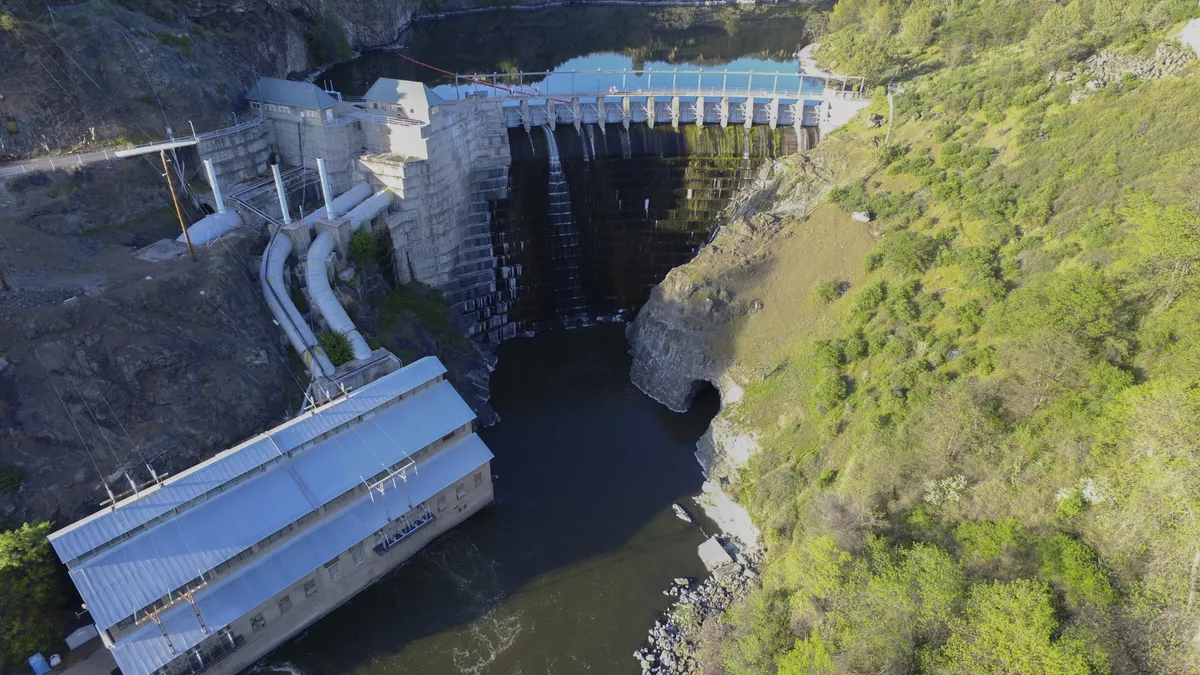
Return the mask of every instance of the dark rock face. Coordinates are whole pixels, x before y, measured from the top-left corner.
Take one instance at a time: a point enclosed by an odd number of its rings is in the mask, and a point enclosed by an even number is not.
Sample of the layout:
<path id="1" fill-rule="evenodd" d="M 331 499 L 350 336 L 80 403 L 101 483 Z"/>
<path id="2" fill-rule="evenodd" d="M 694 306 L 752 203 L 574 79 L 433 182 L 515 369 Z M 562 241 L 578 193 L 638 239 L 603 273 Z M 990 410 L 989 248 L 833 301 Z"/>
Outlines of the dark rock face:
<path id="1" fill-rule="evenodd" d="M 245 108 L 240 98 L 256 76 L 281 76 L 318 67 L 311 53 L 312 30 L 327 30 L 336 42 L 357 49 L 381 45 L 396 39 L 419 5 L 419 0 L 334 0 L 324 4 L 306 0 L 273 0 L 266 2 L 219 0 L 181 4 L 132 0 L 118 4 L 91 2 L 56 7 L 54 19 L 17 6 L 10 12 L 16 23 L 11 31 L 0 31 L 0 61 L 8 66 L 0 71 L 0 119 L 17 123 L 15 134 L 0 127 L 0 161 L 86 147 L 90 150 L 119 139 L 135 141 L 166 137 L 168 125 L 178 136 L 191 133 L 190 121 L 200 131 L 230 126 L 233 112 Z M 334 17 L 328 27 L 321 23 L 327 7 Z"/>
<path id="2" fill-rule="evenodd" d="M 122 251 L 124 270 L 106 270 L 100 286 L 62 291 L 72 297 L 64 302 L 24 290 L 26 275 L 15 290 L 0 294 L 1 351 L 9 365 L 0 372 L 0 465 L 16 468 L 25 477 L 19 492 L 0 495 L 0 522 L 49 517 L 65 522 L 94 511 L 107 496 L 100 476 L 117 494 L 130 490 L 129 479 L 142 483 L 152 479 L 147 464 L 160 474 L 175 472 L 277 422 L 300 404 L 303 381 L 290 374 L 287 353 L 253 282 L 252 252 L 258 237 L 235 234 L 222 246 L 199 250 L 198 263 L 186 259 L 148 264 Z"/>

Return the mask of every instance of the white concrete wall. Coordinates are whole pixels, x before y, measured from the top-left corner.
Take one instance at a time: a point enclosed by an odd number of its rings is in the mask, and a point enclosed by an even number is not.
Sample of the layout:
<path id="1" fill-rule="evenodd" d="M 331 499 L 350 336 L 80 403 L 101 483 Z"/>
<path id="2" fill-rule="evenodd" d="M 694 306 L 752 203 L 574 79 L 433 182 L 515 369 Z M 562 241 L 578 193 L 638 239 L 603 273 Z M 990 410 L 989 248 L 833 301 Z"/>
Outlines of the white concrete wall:
<path id="1" fill-rule="evenodd" d="M 421 129 L 427 149 L 426 158 L 366 157 L 359 163 L 363 172 L 373 172 L 377 181 L 394 189 L 400 198 L 388 220 L 400 282 L 418 280 L 444 290 L 459 310 L 469 314 L 474 308 L 475 299 L 494 291 L 494 261 L 491 244 L 491 228 L 488 218 L 488 201 L 504 197 L 507 187 L 507 171 L 510 161 L 506 128 L 498 102 L 481 101 L 461 104 L 449 103 L 434 108 L 431 123 Z"/>
<path id="2" fill-rule="evenodd" d="M 198 150 L 202 159 L 212 160 L 217 178 L 224 188 L 256 178 L 268 171 L 268 160 L 273 131 L 269 122 L 235 133 L 211 139 L 202 140 L 198 145 Z"/>

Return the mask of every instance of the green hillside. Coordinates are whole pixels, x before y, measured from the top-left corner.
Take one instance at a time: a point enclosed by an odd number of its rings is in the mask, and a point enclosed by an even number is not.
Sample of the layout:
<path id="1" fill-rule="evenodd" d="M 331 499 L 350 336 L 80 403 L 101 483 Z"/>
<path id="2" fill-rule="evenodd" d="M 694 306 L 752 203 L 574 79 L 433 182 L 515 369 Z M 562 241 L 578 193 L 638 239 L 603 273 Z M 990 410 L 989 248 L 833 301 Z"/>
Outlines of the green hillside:
<path id="1" fill-rule="evenodd" d="M 1200 579 L 1200 94 L 1200 66 L 1172 66 L 1164 78 L 1110 77 L 1080 65 L 1105 49 L 1153 62 L 1160 46 L 1184 52 L 1170 36 L 1200 11 L 1193 0 L 936 1 L 841 0 L 833 11 L 818 58 L 837 69 L 901 84 L 893 129 L 855 124 L 843 131 L 874 165 L 857 167 L 867 180 L 839 185 L 829 197 L 845 211 L 872 210 L 879 245 L 863 261 L 866 277 L 841 295 L 836 278 L 818 288 L 824 320 L 789 340 L 774 369 L 727 412 L 744 428 L 758 431 L 763 451 L 750 461 L 740 484 L 741 496 L 765 533 L 769 554 L 762 590 L 728 615 L 721 637 L 701 655 L 710 673 L 1191 673 L 1200 671 Z M 871 110 L 888 115 L 882 86 Z"/>

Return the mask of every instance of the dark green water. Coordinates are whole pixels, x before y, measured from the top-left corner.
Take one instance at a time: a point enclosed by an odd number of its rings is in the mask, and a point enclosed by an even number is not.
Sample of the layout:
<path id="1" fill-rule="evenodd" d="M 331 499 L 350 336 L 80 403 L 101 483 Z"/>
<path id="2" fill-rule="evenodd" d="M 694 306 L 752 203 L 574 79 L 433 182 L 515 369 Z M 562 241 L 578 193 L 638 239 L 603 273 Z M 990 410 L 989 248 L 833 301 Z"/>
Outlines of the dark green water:
<path id="1" fill-rule="evenodd" d="M 311 675 L 407 673 L 429 675 L 461 673 L 530 675 L 586 673 L 624 675 L 640 672 L 630 654 L 643 643 L 648 627 L 669 602 L 661 593 L 675 576 L 698 576 L 704 572 L 695 549 L 705 538 L 698 527 L 675 518 L 670 505 L 698 492 L 702 480 L 693 447 L 719 406 L 715 390 L 701 396 L 688 414 L 674 414 L 640 393 L 628 382 L 629 359 L 622 326 L 607 325 L 507 341 L 499 347 L 500 363 L 492 378 L 493 403 L 502 421 L 480 433 L 494 452 L 496 503 L 440 539 L 403 566 L 269 657 L 256 671 L 289 671 Z"/>

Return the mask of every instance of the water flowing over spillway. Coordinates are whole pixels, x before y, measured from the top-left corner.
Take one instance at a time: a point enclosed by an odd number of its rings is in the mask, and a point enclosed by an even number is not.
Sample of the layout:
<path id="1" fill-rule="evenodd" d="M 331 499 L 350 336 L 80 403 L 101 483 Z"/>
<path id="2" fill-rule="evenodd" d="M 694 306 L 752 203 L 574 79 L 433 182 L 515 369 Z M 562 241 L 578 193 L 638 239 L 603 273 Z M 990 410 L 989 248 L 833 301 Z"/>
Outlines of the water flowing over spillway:
<path id="1" fill-rule="evenodd" d="M 557 145 L 553 131 L 547 127 L 541 127 L 547 140 L 549 156 L 549 178 L 548 183 L 550 236 L 553 241 L 552 255 L 556 274 L 561 281 L 554 287 L 555 313 L 567 326 L 586 318 L 586 302 L 580 277 L 580 235 L 575 225 L 571 204 L 571 196 L 560 158 Z"/>
<path id="2" fill-rule="evenodd" d="M 559 125 L 554 129 L 511 129 L 508 198 L 491 203 L 493 250 L 497 263 L 497 290 L 474 320 L 483 338 L 494 343 L 521 333 L 630 317 L 669 270 L 691 259 L 718 225 L 731 199 L 752 177 L 764 159 L 794 153 L 800 144 L 794 128 L 694 126 L 600 125 Z"/>

